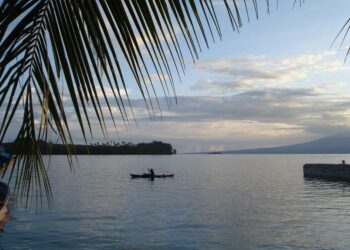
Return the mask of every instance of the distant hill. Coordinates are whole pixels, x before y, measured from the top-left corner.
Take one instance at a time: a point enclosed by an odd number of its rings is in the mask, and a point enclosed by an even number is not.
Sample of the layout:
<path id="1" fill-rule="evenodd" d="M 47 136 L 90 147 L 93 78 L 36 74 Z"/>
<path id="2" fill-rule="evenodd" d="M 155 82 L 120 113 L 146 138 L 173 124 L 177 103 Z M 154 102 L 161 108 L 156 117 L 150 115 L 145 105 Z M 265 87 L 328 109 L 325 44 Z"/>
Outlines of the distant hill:
<path id="1" fill-rule="evenodd" d="M 237 150 L 221 151 L 217 152 L 209 152 L 209 154 L 346 154 L 350 153 L 350 133 L 343 133 L 323 138 L 313 141 L 305 143 L 283 146 L 276 147 L 262 148 L 249 149 Z"/>

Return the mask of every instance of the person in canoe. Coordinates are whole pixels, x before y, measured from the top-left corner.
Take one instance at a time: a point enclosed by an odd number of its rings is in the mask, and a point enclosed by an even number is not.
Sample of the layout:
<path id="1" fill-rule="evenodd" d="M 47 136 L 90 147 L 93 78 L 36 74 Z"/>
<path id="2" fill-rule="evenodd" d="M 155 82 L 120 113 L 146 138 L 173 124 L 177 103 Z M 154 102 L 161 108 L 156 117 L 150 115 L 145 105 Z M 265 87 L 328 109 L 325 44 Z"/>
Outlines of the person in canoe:
<path id="1" fill-rule="evenodd" d="M 151 178 L 154 178 L 155 174 L 153 169 L 152 168 L 148 171 L 150 172 Z"/>

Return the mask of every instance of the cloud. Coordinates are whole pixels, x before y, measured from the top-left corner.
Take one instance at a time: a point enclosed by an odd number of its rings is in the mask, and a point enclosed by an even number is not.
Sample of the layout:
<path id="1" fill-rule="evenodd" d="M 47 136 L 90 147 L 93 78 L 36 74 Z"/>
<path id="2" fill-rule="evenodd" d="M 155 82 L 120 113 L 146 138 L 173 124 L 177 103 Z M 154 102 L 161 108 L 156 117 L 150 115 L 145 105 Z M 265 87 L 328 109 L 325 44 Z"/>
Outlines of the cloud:
<path id="1" fill-rule="evenodd" d="M 344 66 L 340 60 L 332 60 L 332 56 L 334 56 L 334 52 L 330 51 L 319 54 L 301 55 L 291 57 L 281 58 L 262 56 L 231 57 L 223 59 L 211 60 L 203 60 L 198 63 L 195 69 L 201 74 L 205 75 L 192 86 L 192 90 L 203 91 L 209 92 L 215 94 L 225 94 L 237 91 L 265 88 L 289 87 L 299 81 L 305 79 L 311 75 L 319 74 L 327 72 L 336 72 L 348 70 L 348 67 Z"/>
<path id="2" fill-rule="evenodd" d="M 329 81 L 320 77 L 316 78 L 316 84 L 297 84 L 309 80 L 311 75 L 333 72 L 340 72 L 347 69 L 341 62 L 337 63 L 332 60 L 332 52 L 315 55 L 305 55 L 286 58 L 274 58 L 263 56 L 233 57 L 220 60 L 208 60 L 200 61 L 195 69 L 201 73 L 200 78 L 206 79 L 196 82 L 192 88 L 198 91 L 196 96 L 178 96 L 178 105 L 172 105 L 168 110 L 165 97 L 157 99 L 163 112 L 159 112 L 157 100 L 152 99 L 155 121 L 151 118 L 153 111 L 148 99 L 148 110 L 143 99 L 130 99 L 138 126 L 134 123 L 128 104 L 125 102 L 130 122 L 129 128 L 124 124 L 110 88 L 106 87 L 106 93 L 115 117 L 119 138 L 116 137 L 115 129 L 105 102 L 100 101 L 106 122 L 109 139 L 132 141 L 142 141 L 161 140 L 173 143 L 179 152 L 202 151 L 213 149 L 233 149 L 263 146 L 273 146 L 304 141 L 336 133 L 348 129 L 350 122 L 350 95 L 344 90 L 349 89 L 347 82 L 343 80 Z M 82 136 L 70 98 L 63 96 L 65 108 L 74 139 L 78 142 L 82 142 Z M 104 140 L 92 103 L 87 108 L 94 136 L 93 140 L 100 141 Z M 101 89 L 97 88 L 98 97 L 103 97 Z M 156 75 L 151 74 L 152 81 L 156 79 Z M 121 96 L 126 101 L 125 90 Z M 15 119 L 19 120 L 20 116 Z"/>
<path id="3" fill-rule="evenodd" d="M 266 90 L 258 90 L 248 91 L 223 97 L 211 97 L 207 96 L 195 97 L 178 97 L 179 105 L 172 107 L 171 110 L 172 116 L 168 116 L 167 119 L 186 120 L 192 121 L 197 120 L 228 120 L 233 119 L 238 120 L 242 119 L 247 120 L 269 121 L 277 118 L 280 120 L 293 118 L 292 113 L 300 113 L 310 106 L 316 109 L 315 105 L 316 100 L 321 96 L 312 89 L 270 89 Z M 307 99 L 314 98 L 309 102 Z"/>
<path id="4" fill-rule="evenodd" d="M 157 114 L 157 121 L 151 120 L 149 114 L 145 108 L 143 100 L 131 100 L 138 123 L 137 128 L 131 121 L 131 130 L 118 123 L 119 135 L 133 140 L 141 140 L 147 138 L 151 140 L 164 140 L 172 143 L 182 141 L 178 146 L 181 152 L 187 151 L 192 151 L 196 148 L 207 149 L 211 147 L 237 148 L 257 146 L 266 146 L 286 144 L 286 137 L 289 143 L 301 138 L 315 138 L 336 133 L 347 129 L 350 121 L 350 104 L 346 97 L 330 96 L 311 88 L 307 89 L 301 89 L 271 88 L 273 89 L 247 91 L 227 96 L 206 96 L 178 97 L 179 104 L 162 113 L 162 122 Z M 112 134 L 114 133 L 110 120 L 107 119 L 107 126 Z M 166 106 L 164 98 L 159 99 L 162 107 Z"/>
<path id="5" fill-rule="evenodd" d="M 235 149 L 248 147 L 271 146 L 286 144 L 303 141 L 336 133 L 347 129 L 350 122 L 350 103 L 347 96 L 340 97 L 314 88 L 272 88 L 268 89 L 244 91 L 226 96 L 178 96 L 178 105 L 170 107 L 167 111 L 165 98 L 158 99 L 163 110 L 161 121 L 159 110 L 156 114 L 156 121 L 150 119 L 149 113 L 145 107 L 144 101 L 140 99 L 131 100 L 138 125 L 137 127 L 130 116 L 130 127 L 125 126 L 120 117 L 117 117 L 116 122 L 119 137 L 116 137 L 115 129 L 105 104 L 102 105 L 105 116 L 109 139 L 132 141 L 141 141 L 162 140 L 172 143 L 180 152 L 203 151 L 215 148 L 226 149 Z M 82 137 L 76 117 L 70 103 L 66 102 L 66 110 L 72 134 L 76 142 L 82 142 Z M 94 114 L 93 108 L 89 106 L 88 111 L 94 136 L 93 141 L 104 141 L 97 118 Z M 119 111 L 114 107 L 112 111 L 117 115 Z"/>

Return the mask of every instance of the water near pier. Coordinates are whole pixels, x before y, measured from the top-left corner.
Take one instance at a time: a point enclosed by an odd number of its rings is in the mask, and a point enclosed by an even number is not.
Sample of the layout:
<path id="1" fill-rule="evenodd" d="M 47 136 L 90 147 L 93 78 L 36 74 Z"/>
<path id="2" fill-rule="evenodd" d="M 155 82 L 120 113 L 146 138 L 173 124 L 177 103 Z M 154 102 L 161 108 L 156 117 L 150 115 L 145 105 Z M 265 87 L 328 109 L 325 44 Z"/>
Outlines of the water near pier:
<path id="1" fill-rule="evenodd" d="M 34 208 L 26 211 L 18 207 L 12 207 L 10 220 L 6 224 L 4 232 L 0 233 L 0 244 L 3 249 L 186 249 L 276 249 L 280 248 L 303 249 L 346 249 L 350 244 L 350 184 L 303 179 L 302 167 L 304 163 L 323 162 L 336 163 L 344 159 L 350 162 L 350 158 L 341 155 L 174 155 L 172 156 L 80 156 L 80 169 L 73 174 L 67 169 L 65 156 L 53 156 L 50 171 L 51 180 L 54 196 L 54 207 L 37 213 Z M 176 178 L 151 180 L 143 179 L 131 179 L 128 173 L 139 173 L 145 171 L 151 166 L 158 173 L 174 173 Z"/>

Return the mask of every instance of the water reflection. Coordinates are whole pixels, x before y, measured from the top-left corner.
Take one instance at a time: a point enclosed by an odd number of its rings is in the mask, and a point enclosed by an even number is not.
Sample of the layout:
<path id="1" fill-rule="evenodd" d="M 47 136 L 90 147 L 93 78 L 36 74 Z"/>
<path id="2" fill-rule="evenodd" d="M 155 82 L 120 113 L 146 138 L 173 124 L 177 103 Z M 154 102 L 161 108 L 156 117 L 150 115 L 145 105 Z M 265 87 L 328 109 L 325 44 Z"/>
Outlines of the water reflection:
<path id="1" fill-rule="evenodd" d="M 54 165 L 49 172 L 55 197 L 55 205 L 49 210 L 38 213 L 33 209 L 11 208 L 11 215 L 17 218 L 6 223 L 6 231 L 0 235 L 0 248 L 9 249 L 72 249 L 257 249 L 347 249 L 350 244 L 350 187 L 349 183 L 303 178 L 303 171 L 301 167 L 305 161 L 310 162 L 339 161 L 338 156 L 272 156 L 179 155 L 175 156 L 93 156 L 79 157 L 81 168 L 73 176 L 63 165 L 64 157 L 54 156 Z M 139 171 L 146 166 L 152 166 L 161 173 L 175 173 L 177 178 L 141 179 L 130 179 L 130 173 Z"/>
<path id="2" fill-rule="evenodd" d="M 5 212 L 7 213 L 0 213 L 0 232 L 3 232 L 5 228 L 5 224 L 9 221 L 11 217 L 9 211 Z"/>
<path id="3" fill-rule="evenodd" d="M 340 189 L 350 191 L 350 181 L 338 180 L 324 178 L 320 178 L 312 177 L 314 178 L 308 177 L 304 177 L 304 185 L 312 188 L 323 189 Z"/>
<path id="4" fill-rule="evenodd" d="M 5 228 L 6 223 L 10 220 L 11 220 L 15 219 L 11 216 L 9 206 L 10 208 L 10 206 L 9 202 L 6 202 L 2 208 L 1 206 L 0 213 L 0 232 L 3 232 Z M 13 197 L 10 197 L 9 201 L 10 200 L 14 201 L 13 200 Z"/>

